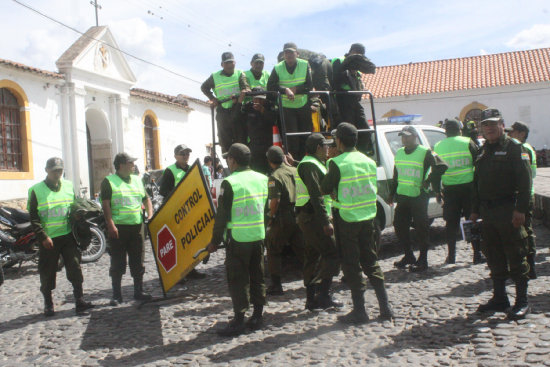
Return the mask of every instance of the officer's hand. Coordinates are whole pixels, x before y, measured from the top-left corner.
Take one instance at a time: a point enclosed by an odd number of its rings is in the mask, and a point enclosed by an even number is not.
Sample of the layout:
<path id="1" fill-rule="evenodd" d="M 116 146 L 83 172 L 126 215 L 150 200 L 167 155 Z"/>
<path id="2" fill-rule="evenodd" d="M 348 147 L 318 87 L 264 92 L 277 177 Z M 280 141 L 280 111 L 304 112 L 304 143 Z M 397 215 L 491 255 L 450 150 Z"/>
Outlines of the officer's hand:
<path id="1" fill-rule="evenodd" d="M 393 206 L 394 204 L 394 200 L 393 196 L 390 196 L 387 201 L 387 203 L 389 206 Z"/>
<path id="2" fill-rule="evenodd" d="M 284 161 L 287 165 L 292 166 L 294 165 L 295 161 L 292 156 L 290 152 L 284 156 Z"/>
<path id="3" fill-rule="evenodd" d="M 117 227 L 113 224 L 109 225 L 108 226 L 108 232 L 109 238 L 116 239 L 120 238 L 119 237 L 118 231 Z"/>
<path id="4" fill-rule="evenodd" d="M 442 204 L 443 202 L 443 194 L 441 193 L 437 193 L 436 196 L 436 200 L 438 204 Z"/>
<path id="5" fill-rule="evenodd" d="M 290 88 L 286 88 L 285 93 L 289 100 L 293 101 L 295 97 L 294 94 Z"/>
<path id="6" fill-rule="evenodd" d="M 479 214 L 477 213 L 471 213 L 469 218 L 472 222 L 476 223 L 479 218 Z"/>
<path id="7" fill-rule="evenodd" d="M 516 210 L 514 210 L 513 213 L 512 223 L 515 228 L 519 228 L 521 226 L 525 223 L 525 214 L 523 213 L 521 213 Z"/>
<path id="8" fill-rule="evenodd" d="M 208 244 L 206 248 L 207 249 L 209 253 L 213 253 L 217 251 L 218 250 L 218 246 L 211 242 L 211 243 Z"/>
<path id="9" fill-rule="evenodd" d="M 214 107 L 217 107 L 219 103 L 217 99 L 212 99 L 207 102 Z"/>
<path id="10" fill-rule="evenodd" d="M 323 228 L 325 235 L 330 236 L 332 236 L 334 233 L 334 229 L 333 225 L 329 223 L 330 224 L 325 225 Z"/>
<path id="11" fill-rule="evenodd" d="M 53 242 L 51 238 L 49 237 L 48 237 L 42 241 L 42 246 L 46 249 L 50 250 L 53 249 Z"/>

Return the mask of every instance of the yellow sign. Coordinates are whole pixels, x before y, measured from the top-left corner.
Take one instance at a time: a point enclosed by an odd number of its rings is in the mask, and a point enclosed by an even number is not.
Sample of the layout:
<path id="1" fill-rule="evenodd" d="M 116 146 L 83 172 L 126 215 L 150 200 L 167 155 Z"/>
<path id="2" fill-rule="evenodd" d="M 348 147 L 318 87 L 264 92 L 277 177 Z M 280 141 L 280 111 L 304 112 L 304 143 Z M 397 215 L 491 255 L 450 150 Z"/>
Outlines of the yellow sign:
<path id="1" fill-rule="evenodd" d="M 163 290 L 165 294 L 194 268 L 208 253 L 202 253 L 197 259 L 193 259 L 193 255 L 199 250 L 205 247 L 211 239 L 214 223 L 215 210 L 208 187 L 198 159 L 191 167 L 185 176 L 148 224 L 151 242 Z"/>

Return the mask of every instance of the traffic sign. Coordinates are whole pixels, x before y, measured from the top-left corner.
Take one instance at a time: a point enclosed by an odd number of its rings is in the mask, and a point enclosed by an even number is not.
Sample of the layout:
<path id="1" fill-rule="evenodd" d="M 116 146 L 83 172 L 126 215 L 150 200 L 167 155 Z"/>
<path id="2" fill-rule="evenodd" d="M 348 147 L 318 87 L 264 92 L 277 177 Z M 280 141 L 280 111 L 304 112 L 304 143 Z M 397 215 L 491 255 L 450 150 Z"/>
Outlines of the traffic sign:
<path id="1" fill-rule="evenodd" d="M 167 225 L 164 225 L 161 230 L 157 234 L 157 257 L 161 265 L 166 273 L 169 273 L 177 264 L 177 251 L 176 240 L 174 236 Z"/>

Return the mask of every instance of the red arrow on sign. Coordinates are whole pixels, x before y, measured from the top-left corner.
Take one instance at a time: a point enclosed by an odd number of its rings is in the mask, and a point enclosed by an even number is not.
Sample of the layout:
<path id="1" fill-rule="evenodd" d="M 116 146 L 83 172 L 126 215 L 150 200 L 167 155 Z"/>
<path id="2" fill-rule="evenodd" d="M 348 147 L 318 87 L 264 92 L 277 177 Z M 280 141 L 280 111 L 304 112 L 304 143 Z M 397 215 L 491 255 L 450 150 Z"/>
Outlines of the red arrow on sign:
<path id="1" fill-rule="evenodd" d="M 157 257 L 159 261 L 167 274 L 169 272 L 177 265 L 177 252 L 176 239 L 166 224 L 157 232 Z"/>

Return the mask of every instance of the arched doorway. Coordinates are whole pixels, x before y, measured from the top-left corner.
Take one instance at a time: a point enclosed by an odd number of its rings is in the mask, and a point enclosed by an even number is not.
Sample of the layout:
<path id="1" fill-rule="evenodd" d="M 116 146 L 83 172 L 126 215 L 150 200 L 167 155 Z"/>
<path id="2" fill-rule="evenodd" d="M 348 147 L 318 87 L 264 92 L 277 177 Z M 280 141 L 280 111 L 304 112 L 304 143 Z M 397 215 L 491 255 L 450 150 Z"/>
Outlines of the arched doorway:
<path id="1" fill-rule="evenodd" d="M 94 194 L 99 192 L 101 183 L 104 178 L 112 172 L 111 141 L 109 123 L 106 116 L 103 111 L 93 108 L 89 108 L 86 112 L 86 122 L 88 154 L 88 162 L 90 186 L 89 189 L 90 197 L 94 198 Z"/>

